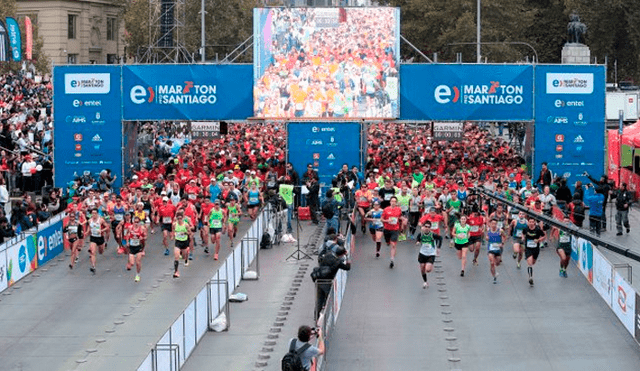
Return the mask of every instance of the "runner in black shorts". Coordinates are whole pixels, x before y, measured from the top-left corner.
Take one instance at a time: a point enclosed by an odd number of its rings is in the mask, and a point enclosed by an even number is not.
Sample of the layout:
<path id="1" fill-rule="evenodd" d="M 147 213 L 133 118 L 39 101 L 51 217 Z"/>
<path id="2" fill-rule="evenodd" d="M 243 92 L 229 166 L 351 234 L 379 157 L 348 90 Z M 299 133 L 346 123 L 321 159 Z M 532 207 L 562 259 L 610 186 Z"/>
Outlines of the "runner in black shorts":
<path id="1" fill-rule="evenodd" d="M 104 219 L 99 216 L 97 207 L 91 210 L 91 217 L 88 221 L 90 237 L 90 245 L 89 249 L 91 266 L 90 265 L 90 270 L 94 275 L 96 272 L 96 248 L 101 255 L 104 251 L 104 247 L 105 241 L 104 234 L 108 232 L 110 227 Z"/>
<path id="2" fill-rule="evenodd" d="M 527 261 L 528 267 L 529 282 L 532 287 L 533 285 L 533 267 L 535 264 L 540 252 L 540 243 L 545 239 L 546 235 L 544 231 L 537 225 L 534 218 L 529 218 L 527 227 L 523 231 L 523 238 L 525 246 L 525 257 Z"/>
<path id="3" fill-rule="evenodd" d="M 175 220 L 173 224 L 173 229 L 172 234 L 175 239 L 174 258 L 174 278 L 180 277 L 178 269 L 180 256 L 182 255 L 185 261 L 185 266 L 188 266 L 188 250 L 190 246 L 190 240 L 192 232 L 192 229 L 189 223 L 185 221 L 184 211 L 181 209 L 176 214 Z"/>
<path id="4" fill-rule="evenodd" d="M 432 271 L 436 256 L 437 251 L 435 239 L 432 231 L 431 230 L 431 221 L 426 221 L 421 228 L 421 233 L 416 237 L 417 243 L 415 244 L 420 245 L 420 250 L 418 256 L 418 263 L 419 261 L 421 275 L 423 279 L 423 288 L 428 288 L 427 273 Z"/>
<path id="5" fill-rule="evenodd" d="M 572 251 L 571 246 L 571 235 L 563 230 L 560 230 L 558 236 L 558 245 L 556 251 L 560 259 L 560 267 L 559 276 L 566 278 L 568 277 L 566 270 L 568 266 L 571 256 Z M 563 220 L 564 224 L 570 225 L 571 222 L 569 216 L 565 214 Z"/>

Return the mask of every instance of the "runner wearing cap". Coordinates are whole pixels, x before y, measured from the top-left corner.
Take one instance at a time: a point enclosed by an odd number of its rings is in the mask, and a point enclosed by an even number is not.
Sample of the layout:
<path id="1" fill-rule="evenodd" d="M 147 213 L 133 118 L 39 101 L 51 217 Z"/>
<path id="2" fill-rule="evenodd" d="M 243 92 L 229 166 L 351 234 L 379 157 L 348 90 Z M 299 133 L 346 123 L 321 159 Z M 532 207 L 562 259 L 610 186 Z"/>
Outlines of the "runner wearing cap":
<path id="1" fill-rule="evenodd" d="M 439 213 L 437 208 L 435 206 L 428 209 L 428 213 L 422 216 L 418 222 L 419 226 L 425 225 L 428 220 L 430 223 L 430 229 L 433 233 L 436 244 L 437 250 L 436 252 L 439 256 L 443 238 L 442 235 L 442 231 L 446 228 L 444 224 L 444 217 L 441 211 Z"/>
<path id="2" fill-rule="evenodd" d="M 100 254 L 103 255 L 105 241 L 104 234 L 108 232 L 109 226 L 103 218 L 99 216 L 97 208 L 93 208 L 91 211 L 91 217 L 88 221 L 90 236 L 90 245 L 89 249 L 91 266 L 90 265 L 90 270 L 95 276 L 96 272 L 96 248 Z"/>
<path id="3" fill-rule="evenodd" d="M 396 247 L 401 226 L 402 211 L 397 205 L 397 196 L 392 196 L 389 201 L 390 205 L 384 209 L 381 219 L 384 225 L 384 235 L 387 245 L 391 247 L 390 252 L 390 268 L 393 268 L 395 264 L 394 261 L 396 253 Z"/>
<path id="4" fill-rule="evenodd" d="M 143 241 L 147 238 L 147 229 L 144 222 L 137 216 L 133 219 L 133 223 L 128 230 L 128 235 L 126 238 L 128 242 L 128 248 L 129 252 L 128 257 L 128 261 L 126 266 L 126 270 L 130 270 L 135 263 L 136 269 L 136 275 L 134 279 L 135 282 L 139 282 L 142 264 L 142 260 L 144 247 Z"/>
<path id="5" fill-rule="evenodd" d="M 83 229 L 81 224 L 76 218 L 76 212 L 71 212 L 68 216 L 68 221 L 66 225 L 63 229 L 64 237 L 67 241 L 70 247 L 71 254 L 69 268 L 73 269 L 77 258 L 83 246 L 78 243 L 82 240 L 83 234 Z"/>
<path id="6" fill-rule="evenodd" d="M 359 188 L 355 193 L 355 197 L 357 206 L 357 210 L 360 215 L 361 221 L 361 229 L 364 234 L 366 230 L 365 224 L 366 225 L 365 215 L 369 210 L 371 206 L 371 200 L 372 196 L 371 191 L 367 188 Z"/>
<path id="7" fill-rule="evenodd" d="M 428 285 L 427 274 L 432 271 L 437 253 L 436 243 L 431 227 L 431 221 L 426 220 L 421 227 L 421 231 L 416 238 L 416 245 L 420 246 L 418 257 L 420 272 L 423 279 L 423 288 L 427 289 Z"/>
<path id="8" fill-rule="evenodd" d="M 214 249 L 214 260 L 218 260 L 218 258 L 221 246 L 221 237 L 223 228 L 226 224 L 226 214 L 225 210 L 220 208 L 220 200 L 215 200 L 214 205 L 209 214 L 208 219 L 209 234 L 211 237 L 211 243 L 215 244 Z"/>
<path id="9" fill-rule="evenodd" d="M 264 201 L 263 200 L 262 195 L 257 187 L 257 182 L 253 181 L 250 181 L 249 188 L 244 195 L 245 202 L 246 202 L 249 215 L 252 221 L 257 218 L 257 213 L 261 205 Z"/>

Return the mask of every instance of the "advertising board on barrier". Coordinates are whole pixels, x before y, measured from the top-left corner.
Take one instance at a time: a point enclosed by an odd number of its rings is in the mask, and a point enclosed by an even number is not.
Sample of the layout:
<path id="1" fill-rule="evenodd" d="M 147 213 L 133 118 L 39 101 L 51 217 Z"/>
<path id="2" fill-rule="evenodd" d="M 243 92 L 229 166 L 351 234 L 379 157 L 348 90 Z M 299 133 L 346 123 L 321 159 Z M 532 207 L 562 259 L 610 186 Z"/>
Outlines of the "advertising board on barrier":
<path id="1" fill-rule="evenodd" d="M 35 235 L 26 235 L 26 238 L 11 245 L 9 245 L 6 251 L 7 257 L 7 278 L 8 286 L 12 286 L 16 282 L 28 274 L 36 269 L 38 264 L 34 239 L 35 239 Z"/>
<path id="2" fill-rule="evenodd" d="M 255 117 L 290 118 L 332 117 L 363 118 L 395 118 L 399 116 L 398 66 L 400 62 L 400 9 L 388 7 L 334 7 L 330 8 L 270 8 L 254 9 L 254 113 Z"/>
<path id="3" fill-rule="evenodd" d="M 597 248 L 593 250 L 593 285 L 596 290 L 605 301 L 609 307 L 612 307 L 613 287 L 612 277 L 613 267 Z"/>
<path id="4" fill-rule="evenodd" d="M 635 337 L 636 341 L 640 343 L 640 295 L 636 291 L 636 296 L 635 307 L 636 311 L 635 316 L 635 330 L 634 328 L 635 333 Z"/>
<path id="5" fill-rule="evenodd" d="M 48 225 L 41 225 L 37 234 L 37 242 L 38 266 L 41 266 L 61 253 L 64 250 L 62 233 L 63 225 L 62 217 L 56 216 L 56 220 L 51 221 Z"/>
<path id="6" fill-rule="evenodd" d="M 123 115 L 124 120 L 192 120 L 245 119 L 252 116 L 252 65 L 133 65 L 122 67 Z"/>
<path id="7" fill-rule="evenodd" d="M 8 281 L 7 276 L 8 272 L 7 267 L 7 255 L 5 250 L 1 251 L 0 252 L 0 292 L 1 292 L 8 287 Z"/>
<path id="8" fill-rule="evenodd" d="M 526 121 L 533 120 L 533 67 L 525 65 L 513 65 L 407 64 L 400 67 L 401 115 L 402 120 L 474 120 L 513 121 Z"/>
<path id="9" fill-rule="evenodd" d="M 627 330 L 635 337 L 636 297 L 636 292 L 624 279 L 618 271 L 614 272 L 613 287 L 614 287 L 612 308 Z"/>
<path id="10" fill-rule="evenodd" d="M 96 180 L 102 170 L 109 169 L 116 176 L 115 187 L 122 186 L 122 147 L 121 98 L 120 80 L 121 70 L 119 66 L 55 66 L 53 73 L 54 99 L 53 115 L 54 123 L 54 170 L 56 187 L 66 187 L 69 182 L 82 175 L 87 170 Z"/>
<path id="11" fill-rule="evenodd" d="M 593 283 L 593 248 L 591 242 L 590 242 L 579 237 L 578 242 L 579 251 L 578 256 L 578 261 L 577 263 L 580 270 L 585 276 L 588 279 L 589 283 Z"/>
<path id="12" fill-rule="evenodd" d="M 289 123 L 287 127 L 288 159 L 292 164 L 295 170 L 302 176 L 307 170 L 307 164 L 311 164 L 318 174 L 320 183 L 330 185 L 333 177 L 338 174 L 345 162 L 349 167 L 356 166 L 361 169 L 362 162 L 360 149 L 361 145 L 361 123 L 318 123 Z"/>
<path id="13" fill-rule="evenodd" d="M 604 170 L 605 138 L 604 140 L 605 122 L 605 66 L 546 65 L 535 67 L 536 90 L 534 139 L 535 155 L 533 173 L 536 179 L 542 162 L 547 162 L 552 172 L 567 179 L 567 184 L 573 184 L 579 180 L 589 182 L 583 175 L 585 170 L 595 177 L 600 177 Z"/>

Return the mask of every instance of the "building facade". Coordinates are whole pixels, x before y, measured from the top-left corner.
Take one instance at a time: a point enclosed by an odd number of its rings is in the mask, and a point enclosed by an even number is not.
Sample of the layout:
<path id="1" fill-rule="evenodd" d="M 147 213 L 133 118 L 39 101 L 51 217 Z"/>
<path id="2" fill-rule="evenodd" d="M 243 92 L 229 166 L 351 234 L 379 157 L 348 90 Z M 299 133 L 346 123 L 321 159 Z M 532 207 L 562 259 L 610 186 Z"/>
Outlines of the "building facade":
<path id="1" fill-rule="evenodd" d="M 69 64 L 110 64 L 119 63 L 124 54 L 124 31 L 123 8 L 115 5 L 112 1 L 106 0 L 17 0 L 17 16 L 30 16 L 33 23 L 38 25 L 38 31 L 44 42 L 43 50 L 50 60 L 52 65 Z"/>

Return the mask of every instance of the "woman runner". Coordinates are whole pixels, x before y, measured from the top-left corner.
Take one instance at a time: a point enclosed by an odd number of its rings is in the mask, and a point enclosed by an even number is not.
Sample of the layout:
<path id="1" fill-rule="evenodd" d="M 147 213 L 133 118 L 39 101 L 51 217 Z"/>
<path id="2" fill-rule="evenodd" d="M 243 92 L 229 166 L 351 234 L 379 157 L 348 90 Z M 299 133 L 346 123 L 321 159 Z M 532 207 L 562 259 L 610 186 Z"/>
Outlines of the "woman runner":
<path id="1" fill-rule="evenodd" d="M 487 243 L 488 257 L 490 265 L 490 269 L 493 279 L 493 283 L 496 284 L 498 274 L 496 270 L 501 263 L 502 259 L 501 259 L 503 248 L 503 243 L 505 236 L 503 229 L 499 229 L 497 225 L 497 221 L 495 219 L 491 219 L 489 223 L 489 227 L 486 233 Z"/>
<path id="2" fill-rule="evenodd" d="M 128 261 L 125 269 L 130 270 L 135 263 L 136 269 L 136 275 L 134 281 L 139 283 L 140 279 L 141 267 L 142 266 L 143 248 L 142 242 L 147 238 L 147 231 L 143 221 L 140 220 L 139 217 L 135 217 L 132 225 L 129 230 L 129 234 L 127 238 L 129 250 Z"/>
<path id="3" fill-rule="evenodd" d="M 381 220 L 382 215 L 383 211 L 380 207 L 380 201 L 373 201 L 373 208 L 366 213 L 364 219 L 369 222 L 369 229 L 372 239 L 376 244 L 376 258 L 380 257 L 381 243 L 383 235 L 383 224 Z"/>
<path id="4" fill-rule="evenodd" d="M 467 223 L 467 219 L 466 215 L 461 215 L 458 222 L 456 222 L 451 231 L 451 235 L 454 240 L 455 247 L 457 251 L 457 256 L 461 261 L 461 271 L 460 276 L 464 277 L 465 268 L 466 264 L 466 256 L 468 251 L 469 235 L 471 228 Z"/>
<path id="5" fill-rule="evenodd" d="M 436 256 L 436 245 L 433 233 L 431 230 L 431 221 L 426 221 L 421 228 L 421 233 L 416 238 L 416 244 L 420 246 L 418 257 L 418 261 L 420 266 L 420 272 L 423 279 L 423 287 L 425 290 L 428 286 L 427 273 L 432 271 Z"/>

